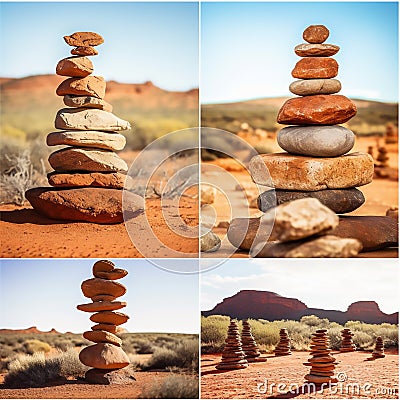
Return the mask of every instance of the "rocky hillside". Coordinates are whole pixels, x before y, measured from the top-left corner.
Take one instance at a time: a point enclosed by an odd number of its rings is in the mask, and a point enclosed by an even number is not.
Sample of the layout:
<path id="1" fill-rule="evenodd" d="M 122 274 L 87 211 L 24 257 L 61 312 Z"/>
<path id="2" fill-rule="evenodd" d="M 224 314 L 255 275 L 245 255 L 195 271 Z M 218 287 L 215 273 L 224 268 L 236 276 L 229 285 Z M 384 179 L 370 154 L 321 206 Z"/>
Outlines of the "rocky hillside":
<path id="1" fill-rule="evenodd" d="M 360 301 L 351 304 L 345 312 L 334 310 L 328 310 L 313 308 L 308 308 L 307 305 L 297 299 L 284 297 L 272 292 L 251 290 L 243 290 L 232 296 L 227 298 L 215 306 L 212 310 L 202 312 L 203 316 L 216 315 L 225 315 L 235 318 L 242 319 L 246 318 L 261 319 L 265 319 L 270 321 L 283 319 L 300 320 L 301 317 L 308 315 L 315 315 L 321 318 L 327 318 L 331 321 L 337 322 L 343 325 L 346 321 L 353 320 L 376 324 L 387 323 L 398 324 L 398 313 L 388 314 L 383 313 L 376 302 L 372 301 Z"/>

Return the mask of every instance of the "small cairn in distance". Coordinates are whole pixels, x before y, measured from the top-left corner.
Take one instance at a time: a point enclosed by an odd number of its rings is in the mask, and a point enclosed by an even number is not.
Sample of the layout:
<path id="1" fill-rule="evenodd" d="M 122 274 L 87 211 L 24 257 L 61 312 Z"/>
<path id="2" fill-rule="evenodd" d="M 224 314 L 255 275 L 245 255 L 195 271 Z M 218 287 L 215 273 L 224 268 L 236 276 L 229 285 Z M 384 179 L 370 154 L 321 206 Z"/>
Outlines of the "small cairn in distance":
<path id="1" fill-rule="evenodd" d="M 356 346 L 353 342 L 352 338 L 354 335 L 349 328 L 345 328 L 341 331 L 342 339 L 340 350 L 340 352 L 352 352 L 356 350 Z"/>
<path id="2" fill-rule="evenodd" d="M 375 348 L 373 352 L 372 353 L 371 357 L 366 360 L 371 360 L 371 361 L 379 358 L 383 358 L 385 357 L 384 350 L 383 338 L 380 336 L 379 335 L 376 339 Z"/>
<path id="3" fill-rule="evenodd" d="M 242 344 L 240 338 L 239 329 L 236 320 L 231 319 L 226 340 L 220 363 L 216 365 L 216 369 L 221 370 L 229 370 L 242 369 L 248 367 L 248 363 L 244 352 L 242 348 Z"/>
<path id="4" fill-rule="evenodd" d="M 251 326 L 247 319 L 242 321 L 242 325 L 243 327 L 241 336 L 242 348 L 245 354 L 247 362 L 254 362 L 267 361 L 266 357 L 260 357 L 261 353 L 257 344 L 251 332 Z"/>
<path id="5" fill-rule="evenodd" d="M 286 328 L 282 328 L 279 333 L 280 337 L 280 341 L 275 349 L 275 356 L 284 356 L 291 355 L 291 352 L 290 339 Z"/>

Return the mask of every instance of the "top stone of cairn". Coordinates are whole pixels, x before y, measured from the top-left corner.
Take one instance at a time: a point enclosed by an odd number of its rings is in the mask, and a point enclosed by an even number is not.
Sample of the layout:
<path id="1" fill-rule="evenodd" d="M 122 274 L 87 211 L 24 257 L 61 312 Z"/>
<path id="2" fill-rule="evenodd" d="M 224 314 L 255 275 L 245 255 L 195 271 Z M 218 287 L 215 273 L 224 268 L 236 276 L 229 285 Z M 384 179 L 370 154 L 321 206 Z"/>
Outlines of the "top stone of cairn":
<path id="1" fill-rule="evenodd" d="M 323 25 L 311 25 L 305 29 L 303 33 L 303 38 L 306 42 L 314 44 L 320 44 L 326 41 L 326 40 L 329 36 L 329 30 Z"/>
<path id="2" fill-rule="evenodd" d="M 104 40 L 102 36 L 94 32 L 76 32 L 71 35 L 67 36 L 64 36 L 64 39 L 67 44 L 71 46 L 78 47 L 82 46 L 86 47 L 91 46 L 96 46 L 101 44 L 105 41 Z"/>

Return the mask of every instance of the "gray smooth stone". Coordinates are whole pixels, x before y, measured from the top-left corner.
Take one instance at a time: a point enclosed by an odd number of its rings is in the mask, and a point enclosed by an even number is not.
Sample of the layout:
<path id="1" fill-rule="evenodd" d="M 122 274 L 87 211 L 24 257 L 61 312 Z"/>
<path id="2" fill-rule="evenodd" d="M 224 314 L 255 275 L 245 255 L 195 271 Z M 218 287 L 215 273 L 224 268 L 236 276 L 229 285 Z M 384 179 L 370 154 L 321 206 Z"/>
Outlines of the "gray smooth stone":
<path id="1" fill-rule="evenodd" d="M 336 213 L 339 214 L 347 213 L 355 210 L 361 206 L 365 201 L 363 193 L 359 190 L 355 188 L 350 188 L 348 189 L 328 189 L 311 192 L 306 191 L 269 190 L 260 194 L 257 199 L 257 204 L 259 209 L 264 212 L 281 204 L 303 198 L 316 198 L 324 205 Z"/>
<path id="2" fill-rule="evenodd" d="M 278 134 L 277 140 L 280 147 L 289 153 L 293 154 L 316 157 L 335 157 L 343 155 L 350 151 L 354 145 L 355 139 L 353 132 L 343 127 L 337 125 L 329 126 L 291 126 L 283 128 Z"/>
<path id="3" fill-rule="evenodd" d="M 336 79 L 303 79 L 294 81 L 290 84 L 289 89 L 292 93 L 301 96 L 315 95 L 322 94 L 331 94 L 338 93 L 341 89 L 341 82 Z"/>

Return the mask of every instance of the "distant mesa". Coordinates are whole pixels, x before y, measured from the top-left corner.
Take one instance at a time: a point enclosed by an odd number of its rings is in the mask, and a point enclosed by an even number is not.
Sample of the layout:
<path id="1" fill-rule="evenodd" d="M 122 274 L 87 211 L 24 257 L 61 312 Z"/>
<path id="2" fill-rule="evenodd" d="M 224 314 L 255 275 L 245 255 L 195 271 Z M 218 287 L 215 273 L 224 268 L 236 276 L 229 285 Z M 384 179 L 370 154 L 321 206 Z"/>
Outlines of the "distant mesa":
<path id="1" fill-rule="evenodd" d="M 299 320 L 304 316 L 310 315 L 314 315 L 320 318 L 326 318 L 330 321 L 342 324 L 350 320 L 355 320 L 367 323 L 378 324 L 385 323 L 398 324 L 398 312 L 391 314 L 386 314 L 381 311 L 377 303 L 373 301 L 360 301 L 351 304 L 346 311 L 328 310 L 314 308 L 310 308 L 304 303 L 297 299 L 284 297 L 272 292 L 267 291 L 247 290 L 243 290 L 230 297 L 226 298 L 215 306 L 212 310 L 206 311 L 202 311 L 202 316 L 219 315 L 226 315 L 232 318 L 243 319 L 251 318 L 255 319 L 278 320 L 284 319 Z"/>
<path id="2" fill-rule="evenodd" d="M 24 329 L 0 329 L 0 334 L 60 334 L 60 332 L 59 332 L 53 328 L 49 331 L 42 331 L 40 330 L 35 326 Z"/>

